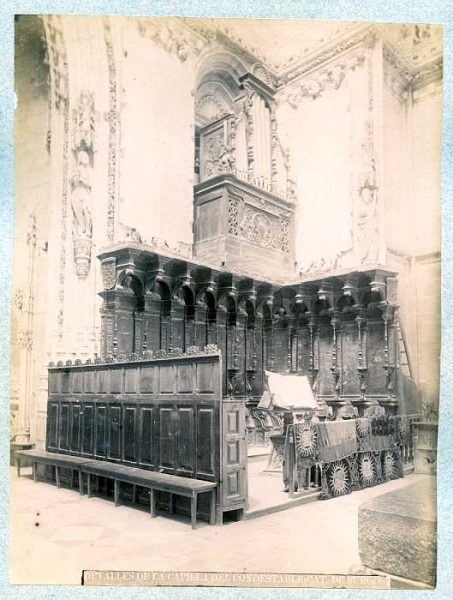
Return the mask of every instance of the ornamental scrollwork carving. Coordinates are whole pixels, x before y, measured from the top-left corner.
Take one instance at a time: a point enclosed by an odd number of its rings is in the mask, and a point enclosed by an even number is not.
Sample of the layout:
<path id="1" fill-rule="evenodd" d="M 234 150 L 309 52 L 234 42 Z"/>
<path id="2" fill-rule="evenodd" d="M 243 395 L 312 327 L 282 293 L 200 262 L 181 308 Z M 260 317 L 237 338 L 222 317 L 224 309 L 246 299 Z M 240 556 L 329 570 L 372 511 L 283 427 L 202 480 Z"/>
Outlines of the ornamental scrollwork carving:
<path id="1" fill-rule="evenodd" d="M 185 62 L 187 59 L 195 57 L 210 43 L 210 39 L 197 34 L 191 29 L 187 27 L 178 19 L 161 19 L 143 18 L 138 21 L 139 32 L 142 37 L 146 36 L 150 38 L 158 45 L 171 54 L 174 54 L 181 62 Z"/>
<path id="2" fill-rule="evenodd" d="M 349 70 L 353 70 L 364 64 L 364 52 L 362 48 L 360 52 L 349 58 L 323 69 L 318 71 L 294 85 L 281 99 L 286 99 L 293 108 L 297 108 L 301 101 L 307 98 L 314 100 L 321 96 L 327 89 L 339 89 Z"/>
<path id="3" fill-rule="evenodd" d="M 102 278 L 103 286 L 105 290 L 109 290 L 114 288 L 116 284 L 116 258 L 108 258 L 103 260 L 101 264 L 101 274 Z"/>
<path id="4" fill-rule="evenodd" d="M 376 165 L 374 153 L 373 130 L 373 124 L 371 120 L 365 122 L 365 131 L 364 140 L 362 144 L 362 169 L 359 179 L 358 198 L 357 221 L 357 237 L 356 242 L 358 258 L 362 263 L 366 260 L 377 260 L 378 248 L 377 207 L 377 198 L 378 190 L 376 172 Z"/>
<path id="5" fill-rule="evenodd" d="M 289 220 L 255 209 L 248 205 L 246 205 L 243 212 L 243 217 L 239 226 L 238 233 L 239 237 L 248 241 L 260 247 L 269 248 L 285 253 L 289 253 L 289 236 L 290 224 Z"/>
<path id="6" fill-rule="evenodd" d="M 204 136 L 203 143 L 202 169 L 203 179 L 205 180 L 223 173 L 231 173 L 234 161 L 232 153 L 232 149 L 229 144 L 225 142 L 223 127 Z"/>

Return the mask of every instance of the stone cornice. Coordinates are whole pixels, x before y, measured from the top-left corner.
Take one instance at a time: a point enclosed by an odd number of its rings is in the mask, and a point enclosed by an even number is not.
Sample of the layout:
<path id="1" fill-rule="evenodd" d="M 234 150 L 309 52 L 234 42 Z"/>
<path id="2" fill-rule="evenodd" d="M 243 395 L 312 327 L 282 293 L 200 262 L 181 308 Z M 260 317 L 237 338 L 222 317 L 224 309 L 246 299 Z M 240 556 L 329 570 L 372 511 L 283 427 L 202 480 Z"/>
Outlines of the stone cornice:
<path id="1" fill-rule="evenodd" d="M 156 43 L 175 55 L 182 61 L 198 55 L 206 48 L 214 44 L 222 46 L 240 58 L 252 73 L 257 66 L 266 73 L 268 84 L 280 90 L 285 89 L 318 71 L 324 71 L 323 85 L 336 86 L 336 80 L 326 67 L 340 58 L 357 46 L 373 44 L 378 37 L 383 40 L 384 64 L 391 65 L 401 79 L 409 85 L 419 86 L 428 80 L 442 75 L 441 47 L 434 46 L 432 61 L 416 67 L 410 63 L 410 59 L 402 54 L 396 44 L 391 42 L 385 33 L 384 24 L 358 23 L 335 39 L 277 69 L 269 65 L 265 56 L 250 46 L 232 31 L 213 19 L 201 19 L 173 17 L 171 18 L 138 18 L 139 31 L 143 35 L 149 36 Z M 305 95 L 317 97 L 318 93 L 312 86 Z M 338 78 L 342 79 L 341 75 L 337 73 Z"/>

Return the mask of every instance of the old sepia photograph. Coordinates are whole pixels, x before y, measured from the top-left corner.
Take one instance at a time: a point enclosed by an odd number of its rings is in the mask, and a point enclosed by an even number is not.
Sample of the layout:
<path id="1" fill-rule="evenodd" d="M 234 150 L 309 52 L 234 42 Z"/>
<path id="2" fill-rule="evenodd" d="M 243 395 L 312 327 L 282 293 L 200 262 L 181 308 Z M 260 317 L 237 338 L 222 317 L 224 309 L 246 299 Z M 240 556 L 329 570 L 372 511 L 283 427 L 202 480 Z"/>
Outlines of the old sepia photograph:
<path id="1" fill-rule="evenodd" d="M 437 527 L 436 487 L 440 352 L 441 205 L 440 194 L 443 28 L 437 24 L 301 20 L 47 14 L 15 15 L 14 242 L 12 273 L 10 380 L 10 541 L 9 576 L 11 584 L 369 588 L 432 589 L 436 586 Z"/>

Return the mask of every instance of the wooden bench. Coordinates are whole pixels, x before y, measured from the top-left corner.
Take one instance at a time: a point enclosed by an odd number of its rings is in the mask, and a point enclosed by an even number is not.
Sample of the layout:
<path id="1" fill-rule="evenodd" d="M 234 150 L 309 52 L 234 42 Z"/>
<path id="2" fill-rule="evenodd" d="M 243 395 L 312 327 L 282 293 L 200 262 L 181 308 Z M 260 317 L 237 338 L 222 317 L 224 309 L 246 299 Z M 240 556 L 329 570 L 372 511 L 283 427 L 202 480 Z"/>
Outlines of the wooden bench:
<path id="1" fill-rule="evenodd" d="M 33 479 L 37 482 L 37 465 L 41 464 L 55 466 L 56 487 L 60 486 L 59 468 L 67 468 L 78 472 L 79 482 L 79 493 L 83 495 L 83 474 L 87 475 L 87 491 L 88 497 L 92 497 L 92 476 L 100 476 L 114 480 L 114 502 L 117 507 L 120 503 L 120 483 L 126 483 L 150 489 L 150 507 L 151 517 L 156 517 L 156 491 L 170 492 L 170 513 L 173 505 L 172 498 L 173 494 L 190 498 L 191 506 L 191 520 L 192 528 L 196 529 L 196 522 L 198 495 L 202 493 L 210 493 L 210 511 L 209 522 L 212 526 L 215 522 L 215 499 L 217 483 L 188 478 L 101 461 L 76 456 L 59 454 L 37 450 L 15 452 L 18 476 L 20 476 L 20 461 L 24 458 L 31 460 L 33 469 Z"/>

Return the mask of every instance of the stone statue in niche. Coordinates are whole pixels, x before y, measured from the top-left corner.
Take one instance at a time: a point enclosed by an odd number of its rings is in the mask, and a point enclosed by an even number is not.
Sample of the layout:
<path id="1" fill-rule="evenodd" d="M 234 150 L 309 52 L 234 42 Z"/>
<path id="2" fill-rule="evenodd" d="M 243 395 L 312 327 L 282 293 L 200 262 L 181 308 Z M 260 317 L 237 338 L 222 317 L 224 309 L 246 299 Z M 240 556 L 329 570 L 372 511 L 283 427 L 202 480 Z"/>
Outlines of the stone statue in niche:
<path id="1" fill-rule="evenodd" d="M 94 140 L 95 118 L 93 93 L 86 91 L 81 91 L 77 107 L 73 112 L 74 130 L 74 137 L 73 150 L 75 161 L 73 174 L 70 180 L 71 192 L 72 226 L 74 261 L 76 273 L 79 278 L 87 277 L 90 269 L 91 259 L 93 225 L 91 209 L 91 172 L 93 167 L 94 149 Z"/>
<path id="2" fill-rule="evenodd" d="M 88 173 L 90 168 L 89 163 L 89 157 L 86 151 L 80 149 L 77 154 L 77 169 L 71 179 L 71 205 L 73 218 L 72 225 L 74 256 L 75 267 L 78 277 L 83 278 L 87 276 L 89 272 L 91 260 L 92 232 L 93 227 L 92 218 L 90 207 L 91 201 L 91 186 Z"/>
<path id="3" fill-rule="evenodd" d="M 376 165 L 374 155 L 373 130 L 373 125 L 371 121 L 365 122 L 365 132 L 364 141 L 362 145 L 362 170 L 359 181 L 357 217 L 357 234 L 356 245 L 358 256 L 361 262 L 370 261 L 376 261 L 378 257 L 377 203 Z"/>

